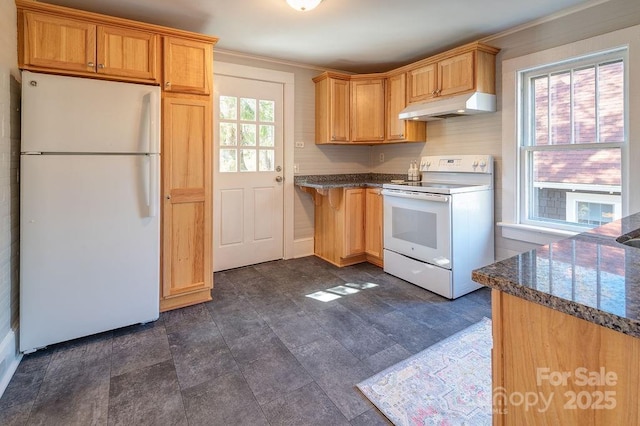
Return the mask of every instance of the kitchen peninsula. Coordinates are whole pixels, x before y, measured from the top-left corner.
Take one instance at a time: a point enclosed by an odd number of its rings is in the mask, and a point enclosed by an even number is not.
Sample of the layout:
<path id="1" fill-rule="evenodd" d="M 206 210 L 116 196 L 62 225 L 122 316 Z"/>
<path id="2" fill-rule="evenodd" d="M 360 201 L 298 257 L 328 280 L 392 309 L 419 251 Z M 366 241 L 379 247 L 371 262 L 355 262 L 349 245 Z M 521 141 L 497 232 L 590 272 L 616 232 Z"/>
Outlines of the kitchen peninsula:
<path id="1" fill-rule="evenodd" d="M 586 232 L 473 271 L 473 280 L 492 288 L 493 344 L 492 356 L 494 425 L 544 424 L 623 425 L 640 424 L 639 398 L 640 392 L 640 248 L 626 246 L 615 240 L 621 236 L 634 237 L 640 233 L 640 212 Z"/>
<path id="2" fill-rule="evenodd" d="M 367 261 L 379 266 L 383 267 L 383 252 L 382 243 L 383 222 L 382 184 L 396 179 L 405 180 L 407 175 L 364 173 L 362 174 L 313 175 L 295 177 L 295 185 L 313 197 L 315 206 L 314 223 L 314 254 L 319 257 L 339 267 L 346 266 Z"/>

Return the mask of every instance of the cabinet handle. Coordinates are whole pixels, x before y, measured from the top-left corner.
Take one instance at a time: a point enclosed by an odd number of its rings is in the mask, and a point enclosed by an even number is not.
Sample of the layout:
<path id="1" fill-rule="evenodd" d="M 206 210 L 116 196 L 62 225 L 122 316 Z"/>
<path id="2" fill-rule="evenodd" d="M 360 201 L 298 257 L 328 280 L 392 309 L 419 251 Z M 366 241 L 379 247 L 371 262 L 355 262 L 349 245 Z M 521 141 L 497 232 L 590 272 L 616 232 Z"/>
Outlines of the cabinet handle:
<path id="1" fill-rule="evenodd" d="M 168 200 L 172 199 L 171 198 L 171 195 L 167 195 L 164 197 Z"/>
<path id="2" fill-rule="evenodd" d="M 431 93 L 432 96 L 435 96 L 437 94 L 437 90 L 433 90 Z"/>
<path id="3" fill-rule="evenodd" d="M 171 85 L 171 84 L 168 80 L 165 84 L 165 87 L 170 87 Z"/>
<path id="4" fill-rule="evenodd" d="M 102 69 L 106 67 L 105 66 L 104 64 L 98 64 L 98 68 Z"/>
<path id="5" fill-rule="evenodd" d="M 88 62 L 87 66 L 93 68 L 95 66 L 94 62 Z"/>

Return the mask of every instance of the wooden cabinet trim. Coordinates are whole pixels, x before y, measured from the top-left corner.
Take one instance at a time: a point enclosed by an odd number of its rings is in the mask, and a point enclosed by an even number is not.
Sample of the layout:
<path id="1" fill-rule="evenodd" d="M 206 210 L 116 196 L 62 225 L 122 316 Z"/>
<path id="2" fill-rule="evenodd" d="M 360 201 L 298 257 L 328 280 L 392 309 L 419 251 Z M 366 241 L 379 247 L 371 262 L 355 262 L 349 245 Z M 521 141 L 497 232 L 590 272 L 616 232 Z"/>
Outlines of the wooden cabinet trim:
<path id="1" fill-rule="evenodd" d="M 46 3 L 30 0 L 16 0 L 15 2 L 17 9 L 27 11 L 32 11 L 45 13 L 52 16 L 57 16 L 61 18 L 70 18 L 79 20 L 88 21 L 97 25 L 104 24 L 104 25 L 117 26 L 151 32 L 162 35 L 168 35 L 192 39 L 215 44 L 218 40 L 217 37 L 151 24 L 128 19 L 110 16 Z"/>

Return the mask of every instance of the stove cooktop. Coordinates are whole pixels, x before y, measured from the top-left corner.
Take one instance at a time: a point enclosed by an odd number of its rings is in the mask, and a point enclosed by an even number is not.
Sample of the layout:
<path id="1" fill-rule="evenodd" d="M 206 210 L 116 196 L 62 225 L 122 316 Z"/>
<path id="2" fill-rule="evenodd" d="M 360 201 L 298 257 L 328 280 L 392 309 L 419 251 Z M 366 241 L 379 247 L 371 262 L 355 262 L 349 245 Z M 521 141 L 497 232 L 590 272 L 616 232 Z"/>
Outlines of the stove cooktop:
<path id="1" fill-rule="evenodd" d="M 485 190 L 490 189 L 490 185 L 486 184 L 464 183 L 436 182 L 429 181 L 411 182 L 407 181 L 402 183 L 395 183 L 383 184 L 383 188 L 430 193 L 445 194 L 450 194 Z"/>

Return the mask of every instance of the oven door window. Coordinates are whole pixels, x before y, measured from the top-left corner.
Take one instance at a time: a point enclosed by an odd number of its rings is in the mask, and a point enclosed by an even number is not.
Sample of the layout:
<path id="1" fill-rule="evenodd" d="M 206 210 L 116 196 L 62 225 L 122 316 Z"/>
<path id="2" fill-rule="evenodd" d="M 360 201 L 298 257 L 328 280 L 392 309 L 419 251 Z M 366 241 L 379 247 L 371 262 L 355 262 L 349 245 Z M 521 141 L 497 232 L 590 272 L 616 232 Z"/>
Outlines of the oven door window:
<path id="1" fill-rule="evenodd" d="M 449 269 L 451 268 L 451 225 L 450 202 L 443 202 L 402 198 L 384 195 L 384 248 L 409 257 Z"/>

